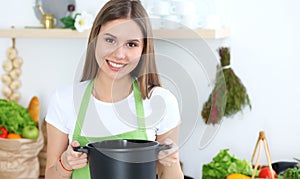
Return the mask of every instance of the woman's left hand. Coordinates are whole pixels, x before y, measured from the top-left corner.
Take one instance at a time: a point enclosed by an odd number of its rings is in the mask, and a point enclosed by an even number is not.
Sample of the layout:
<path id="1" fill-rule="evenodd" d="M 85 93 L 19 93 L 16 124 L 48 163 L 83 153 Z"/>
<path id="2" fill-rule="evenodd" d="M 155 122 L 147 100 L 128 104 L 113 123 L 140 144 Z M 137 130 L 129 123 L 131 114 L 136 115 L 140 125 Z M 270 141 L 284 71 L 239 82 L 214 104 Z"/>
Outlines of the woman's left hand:
<path id="1" fill-rule="evenodd" d="M 170 145 L 171 147 L 171 149 L 163 150 L 158 153 L 158 158 L 160 163 L 166 167 L 169 167 L 178 162 L 179 162 L 179 158 L 178 147 L 175 142 L 174 142 L 170 139 L 164 139 L 166 140 L 162 141 L 162 144 L 166 145 Z"/>

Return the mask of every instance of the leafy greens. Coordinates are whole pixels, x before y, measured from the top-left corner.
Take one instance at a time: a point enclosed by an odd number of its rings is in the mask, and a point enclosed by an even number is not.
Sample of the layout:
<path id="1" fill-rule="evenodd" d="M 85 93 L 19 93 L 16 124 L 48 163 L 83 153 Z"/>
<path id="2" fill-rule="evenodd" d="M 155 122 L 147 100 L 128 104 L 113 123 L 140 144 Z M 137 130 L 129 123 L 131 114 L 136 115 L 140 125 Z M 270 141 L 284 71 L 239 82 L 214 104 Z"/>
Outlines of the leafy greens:
<path id="1" fill-rule="evenodd" d="M 25 108 L 14 101 L 8 101 L 4 99 L 0 99 L 0 126 L 5 126 L 9 133 L 15 133 L 21 135 L 22 131 L 25 126 L 36 126 L 37 124 L 36 122 L 31 119 L 28 109 Z"/>
<path id="2" fill-rule="evenodd" d="M 213 159 L 213 161 L 207 164 L 204 164 L 202 168 L 202 179 L 224 179 L 230 174 L 236 173 L 251 176 L 253 171 L 253 169 L 251 163 L 245 160 L 241 160 L 234 156 L 229 153 L 229 149 L 224 149 L 219 152 Z"/>

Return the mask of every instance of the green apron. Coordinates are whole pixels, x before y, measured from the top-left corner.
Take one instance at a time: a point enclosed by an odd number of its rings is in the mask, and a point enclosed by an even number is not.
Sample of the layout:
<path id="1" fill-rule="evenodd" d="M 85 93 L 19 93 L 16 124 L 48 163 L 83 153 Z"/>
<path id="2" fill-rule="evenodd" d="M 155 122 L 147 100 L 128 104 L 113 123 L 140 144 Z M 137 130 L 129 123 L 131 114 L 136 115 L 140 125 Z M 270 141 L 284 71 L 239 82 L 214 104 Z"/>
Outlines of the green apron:
<path id="1" fill-rule="evenodd" d="M 133 89 L 135 102 L 136 112 L 138 123 L 138 129 L 128 132 L 119 134 L 114 136 L 96 137 L 89 137 L 81 136 L 81 132 L 82 126 L 84 121 L 91 96 L 93 87 L 94 85 L 94 80 L 91 80 L 85 90 L 80 106 L 79 112 L 77 118 L 74 132 L 72 141 L 76 141 L 75 140 L 79 142 L 81 146 L 85 146 L 87 143 L 105 140 L 122 139 L 134 139 L 147 140 L 147 136 L 146 131 L 144 117 L 144 112 L 141 94 L 139 90 L 138 85 L 136 80 L 133 80 Z M 83 168 L 74 170 L 72 174 L 72 179 L 90 179 L 90 176 L 89 165 L 88 165 L 84 167 Z"/>

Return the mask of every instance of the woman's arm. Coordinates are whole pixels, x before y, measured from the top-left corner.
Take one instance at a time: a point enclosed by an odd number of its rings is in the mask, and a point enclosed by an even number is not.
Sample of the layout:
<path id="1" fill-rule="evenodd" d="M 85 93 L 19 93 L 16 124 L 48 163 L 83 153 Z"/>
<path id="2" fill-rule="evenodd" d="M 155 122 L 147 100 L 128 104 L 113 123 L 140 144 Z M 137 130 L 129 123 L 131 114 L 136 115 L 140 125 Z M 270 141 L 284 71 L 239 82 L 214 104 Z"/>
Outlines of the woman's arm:
<path id="1" fill-rule="evenodd" d="M 160 135 L 158 135 L 156 139 L 161 143 L 167 144 L 171 144 L 172 145 L 172 149 L 159 152 L 159 162 L 157 162 L 158 172 L 158 179 L 182 179 L 184 178 L 180 165 L 179 157 L 178 138 L 179 132 L 179 128 L 177 125 L 177 127 L 164 134 Z"/>
<path id="2" fill-rule="evenodd" d="M 60 179 L 71 178 L 72 170 L 84 167 L 87 163 L 87 156 L 85 153 L 79 152 L 74 152 L 72 147 L 76 147 L 80 144 L 76 141 L 74 141 L 69 145 L 68 135 L 62 132 L 50 124 L 47 124 L 47 136 L 48 134 L 47 141 L 47 161 L 45 174 L 45 178 L 48 179 Z"/>
<path id="3" fill-rule="evenodd" d="M 70 178 L 71 176 L 71 172 L 68 172 L 63 169 L 59 162 L 60 157 L 65 150 L 67 149 L 69 141 L 68 140 L 68 135 L 62 132 L 50 124 L 47 123 L 47 161 L 45 174 L 45 178 L 48 179 L 54 179 L 52 178 L 61 179 Z"/>

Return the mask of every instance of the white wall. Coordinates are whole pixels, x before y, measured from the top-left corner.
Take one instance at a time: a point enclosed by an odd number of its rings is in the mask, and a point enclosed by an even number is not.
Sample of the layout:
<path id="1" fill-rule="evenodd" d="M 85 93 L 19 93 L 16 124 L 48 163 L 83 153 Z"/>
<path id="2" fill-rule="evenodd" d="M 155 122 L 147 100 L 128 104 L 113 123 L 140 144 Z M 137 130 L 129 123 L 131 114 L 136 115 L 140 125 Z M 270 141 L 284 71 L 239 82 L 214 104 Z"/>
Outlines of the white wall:
<path id="1" fill-rule="evenodd" d="M 213 51 L 225 42 L 231 47 L 231 61 L 232 67 L 245 85 L 251 98 L 253 109 L 231 119 L 225 119 L 214 139 L 207 147 L 199 149 L 199 142 L 206 127 L 200 117 L 192 135 L 186 143 L 181 146 L 181 158 L 184 164 L 184 170 L 186 174 L 195 178 L 201 178 L 202 165 L 209 162 L 221 149 L 230 148 L 230 152 L 240 158 L 250 160 L 260 129 L 266 132 L 273 161 L 290 160 L 294 157 L 300 157 L 299 131 L 300 120 L 298 116 L 300 96 L 300 89 L 299 80 L 300 72 L 298 68 L 300 64 L 300 56 L 298 47 L 300 26 L 299 21 L 300 13 L 297 8 L 300 4 L 297 0 L 281 1 L 277 0 L 273 1 L 269 0 L 263 1 L 254 0 L 238 1 L 230 0 L 224 1 L 218 0 L 216 4 L 216 13 L 222 17 L 223 22 L 231 27 L 232 33 L 230 38 L 225 40 L 207 40 L 208 45 Z M 19 54 L 24 60 L 23 72 L 21 79 L 23 85 L 21 89 L 22 99 L 20 104 L 27 105 L 31 96 L 38 95 L 42 103 L 42 117 L 46 112 L 49 96 L 57 86 L 72 82 L 78 65 L 85 50 L 86 39 L 17 39 L 16 44 Z M 39 25 L 32 9 L 33 0 L 0 1 L 0 28 L 7 28 L 13 25 L 18 27 Z M 0 56 L 1 62 L 6 59 L 5 52 L 11 45 L 11 39 L 2 38 L 0 42 Z M 100 2 L 77 1 L 81 8 L 95 11 L 95 5 Z M 193 126 L 197 119 L 187 114 L 183 119 L 183 124 Z M 203 89 L 202 103 L 207 97 L 207 89 Z M 163 48 L 161 42 L 157 42 L 158 49 L 167 50 Z M 183 128 L 182 133 L 186 133 L 189 128 Z M 266 164 L 264 156 L 261 163 Z M 179 60 L 184 60 L 182 56 L 178 56 Z M 170 54 L 175 53 L 171 49 Z M 4 73 L 1 68 L 0 74 Z"/>
<path id="2" fill-rule="evenodd" d="M 298 69 L 300 64 L 300 58 L 298 44 L 300 37 L 298 33 L 300 29 L 299 16 L 299 12 L 296 8 L 300 6 L 299 1 L 294 1 L 290 0 L 286 1 L 237 1 L 231 0 L 223 1 L 219 0 L 217 3 L 217 12 L 230 27 L 232 32 L 229 42 L 232 53 L 232 66 L 235 72 L 246 86 L 252 102 L 253 107 L 252 111 L 246 113 L 242 116 L 238 116 L 232 119 L 225 119 L 215 139 L 208 147 L 203 150 L 197 150 L 193 147 L 195 154 L 184 154 L 188 172 L 194 177 L 199 176 L 195 168 L 196 162 L 190 164 L 189 161 L 197 161 L 199 168 L 204 163 L 210 162 L 220 149 L 226 148 L 230 148 L 230 152 L 234 154 L 238 157 L 250 160 L 260 130 L 264 130 L 266 133 L 273 161 L 285 160 L 292 161 L 292 157 L 300 157 L 298 138 L 299 134 L 299 117 L 298 117 L 300 94 L 299 92 L 300 88 L 299 80 L 300 72 Z M 261 164 L 266 164 L 265 156 L 263 156 Z M 198 135 L 193 138 L 197 139 Z"/>

